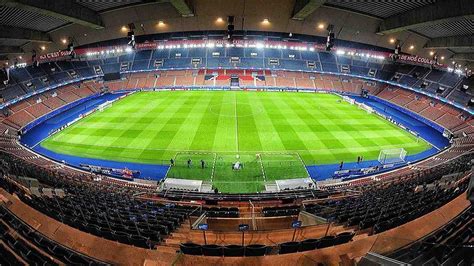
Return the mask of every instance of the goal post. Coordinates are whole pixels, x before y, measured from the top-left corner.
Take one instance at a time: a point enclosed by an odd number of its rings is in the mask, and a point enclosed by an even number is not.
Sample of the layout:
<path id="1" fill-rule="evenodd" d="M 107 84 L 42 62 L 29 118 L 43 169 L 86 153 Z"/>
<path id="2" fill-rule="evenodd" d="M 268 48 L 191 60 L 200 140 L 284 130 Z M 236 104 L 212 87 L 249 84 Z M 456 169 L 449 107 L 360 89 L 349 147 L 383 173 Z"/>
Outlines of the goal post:
<path id="1" fill-rule="evenodd" d="M 368 114 L 374 113 L 374 109 L 371 107 L 363 103 L 357 103 L 357 104 L 360 109 L 364 110 L 368 113 L 370 113 Z"/>
<path id="2" fill-rule="evenodd" d="M 394 149 L 385 149 L 381 150 L 379 154 L 378 161 L 382 164 L 392 164 L 401 163 L 405 162 L 406 155 L 407 153 L 405 149 L 403 148 L 396 148 Z"/>
<path id="3" fill-rule="evenodd" d="M 113 101 L 107 101 L 101 104 L 97 107 L 97 110 L 101 112 L 108 107 L 112 106 Z"/>
<path id="4" fill-rule="evenodd" d="M 352 105 L 354 105 L 355 104 L 355 100 L 347 96 L 343 96 L 343 98 L 342 96 L 343 100 L 351 104 Z"/>

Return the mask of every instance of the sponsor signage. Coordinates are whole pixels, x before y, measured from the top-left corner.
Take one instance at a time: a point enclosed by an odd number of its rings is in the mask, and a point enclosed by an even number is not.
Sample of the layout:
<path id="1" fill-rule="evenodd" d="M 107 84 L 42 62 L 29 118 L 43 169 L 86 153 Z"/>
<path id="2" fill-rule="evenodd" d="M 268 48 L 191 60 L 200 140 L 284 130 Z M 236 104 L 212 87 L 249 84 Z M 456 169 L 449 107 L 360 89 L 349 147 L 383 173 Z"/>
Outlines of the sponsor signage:
<path id="1" fill-rule="evenodd" d="M 298 221 L 299 220 L 295 221 L 292 221 L 291 226 L 293 228 L 300 228 L 302 225 L 302 221 Z"/>
<path id="2" fill-rule="evenodd" d="M 198 229 L 204 231 L 208 230 L 209 227 L 208 224 L 199 224 L 198 227 Z"/>
<path id="3" fill-rule="evenodd" d="M 243 231 L 241 232 L 245 231 L 248 231 L 250 227 L 249 226 L 248 224 L 240 224 L 239 227 L 239 231 Z"/>

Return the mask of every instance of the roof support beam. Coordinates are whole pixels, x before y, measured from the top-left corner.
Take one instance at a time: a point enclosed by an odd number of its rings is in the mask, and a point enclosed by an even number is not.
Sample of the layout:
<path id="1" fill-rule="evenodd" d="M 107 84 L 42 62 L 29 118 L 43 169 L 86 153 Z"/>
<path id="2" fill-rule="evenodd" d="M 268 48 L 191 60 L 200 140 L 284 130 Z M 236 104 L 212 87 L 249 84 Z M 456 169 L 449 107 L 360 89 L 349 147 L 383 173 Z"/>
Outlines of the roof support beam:
<path id="1" fill-rule="evenodd" d="M 463 61 L 467 61 L 474 62 L 474 53 L 457 53 L 459 54 L 454 54 L 451 58 L 451 59 L 456 60 Z"/>
<path id="2" fill-rule="evenodd" d="M 303 20 L 310 15 L 317 9 L 325 3 L 325 0 L 297 0 L 294 7 L 292 19 L 297 20 Z"/>
<path id="3" fill-rule="evenodd" d="M 427 42 L 425 46 L 425 48 L 441 49 L 450 48 L 467 48 L 474 47 L 474 36 L 470 35 L 465 35 L 463 36 L 456 36 L 446 37 L 434 38 Z"/>
<path id="4" fill-rule="evenodd" d="M 414 9 L 401 14 L 392 16 L 384 20 L 381 24 L 378 33 L 389 34 L 420 27 L 433 25 L 445 22 L 453 21 L 463 17 L 474 19 L 474 5 L 472 4 L 472 0 L 440 0 L 435 3 Z"/>
<path id="5" fill-rule="evenodd" d="M 0 0 L 0 5 L 4 5 L 21 9 L 65 20 L 67 21 L 96 29 L 103 29 L 104 27 L 101 17 L 97 12 L 78 4 L 73 0 L 56 0 L 52 1 L 46 0 Z"/>
<path id="6" fill-rule="evenodd" d="M 34 30 L 15 27 L 9 26 L 0 25 L 0 39 L 21 40 L 36 42 L 48 42 L 46 43 L 52 42 L 51 37 L 47 33 L 40 31 Z"/>
<path id="7" fill-rule="evenodd" d="M 184 0 L 170 0 L 170 2 L 173 6 L 178 12 L 182 17 L 190 17 L 194 16 L 193 8 L 192 7 L 189 2 L 190 1 Z"/>
<path id="8" fill-rule="evenodd" d="M 20 47 L 12 46 L 0 46 L 0 55 L 18 54 L 23 54 L 24 52 Z"/>

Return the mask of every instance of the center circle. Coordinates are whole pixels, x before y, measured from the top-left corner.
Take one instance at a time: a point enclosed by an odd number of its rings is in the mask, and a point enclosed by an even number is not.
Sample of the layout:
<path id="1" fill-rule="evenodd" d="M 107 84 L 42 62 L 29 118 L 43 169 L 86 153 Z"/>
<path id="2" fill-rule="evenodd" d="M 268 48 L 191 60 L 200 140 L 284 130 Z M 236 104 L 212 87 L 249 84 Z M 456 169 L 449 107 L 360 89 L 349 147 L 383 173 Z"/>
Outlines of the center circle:
<path id="1" fill-rule="evenodd" d="M 251 104 L 245 103 L 225 102 L 221 102 L 223 103 L 211 105 L 209 108 L 210 112 L 216 115 L 226 117 L 249 117 L 258 115 L 264 111 L 262 107 L 256 106 L 252 106 Z"/>

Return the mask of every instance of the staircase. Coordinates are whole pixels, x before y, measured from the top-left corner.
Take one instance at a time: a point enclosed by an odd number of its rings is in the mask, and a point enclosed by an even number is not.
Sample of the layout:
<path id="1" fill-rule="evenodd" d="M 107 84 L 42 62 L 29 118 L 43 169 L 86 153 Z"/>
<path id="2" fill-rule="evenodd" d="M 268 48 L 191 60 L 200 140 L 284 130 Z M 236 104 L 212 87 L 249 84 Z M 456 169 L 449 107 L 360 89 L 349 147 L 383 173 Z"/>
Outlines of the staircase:
<path id="1" fill-rule="evenodd" d="M 239 77 L 237 76 L 231 76 L 230 81 L 230 86 L 231 90 L 236 90 L 240 89 Z"/>
<path id="2" fill-rule="evenodd" d="M 180 226 L 180 227 L 175 230 L 164 239 L 162 245 L 165 246 L 171 247 L 176 249 L 180 249 L 179 248 L 180 243 L 184 243 L 187 242 L 188 236 L 191 232 L 190 226 L 190 222 L 189 218 L 182 222 Z"/>

